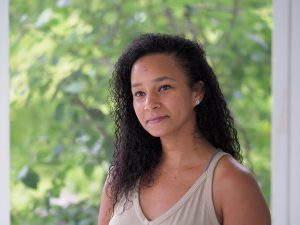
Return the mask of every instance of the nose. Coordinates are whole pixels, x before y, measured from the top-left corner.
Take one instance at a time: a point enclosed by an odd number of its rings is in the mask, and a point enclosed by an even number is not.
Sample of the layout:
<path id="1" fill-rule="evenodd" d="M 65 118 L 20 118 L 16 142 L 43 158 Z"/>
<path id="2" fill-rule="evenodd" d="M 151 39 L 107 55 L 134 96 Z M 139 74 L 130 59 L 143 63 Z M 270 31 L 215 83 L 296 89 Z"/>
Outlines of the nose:
<path id="1" fill-rule="evenodd" d="M 144 109 L 147 110 L 153 110 L 159 108 L 160 108 L 160 104 L 158 98 L 155 94 L 151 94 L 149 92 L 146 98 Z"/>

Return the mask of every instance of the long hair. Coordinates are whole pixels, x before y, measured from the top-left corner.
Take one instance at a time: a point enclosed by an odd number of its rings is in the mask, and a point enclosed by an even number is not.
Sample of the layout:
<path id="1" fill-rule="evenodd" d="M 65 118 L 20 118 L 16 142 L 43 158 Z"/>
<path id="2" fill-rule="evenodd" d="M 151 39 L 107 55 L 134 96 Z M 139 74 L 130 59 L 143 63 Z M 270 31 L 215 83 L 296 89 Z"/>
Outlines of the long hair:
<path id="1" fill-rule="evenodd" d="M 214 146 L 221 149 L 231 155 L 237 160 L 241 162 L 242 158 L 240 152 L 240 148 L 234 123 L 216 77 L 212 69 L 207 62 L 204 50 L 199 43 L 184 38 L 179 36 L 171 35 L 146 33 L 141 35 L 134 40 L 120 57 L 115 65 L 111 83 L 111 89 L 113 105 L 113 114 L 115 125 L 115 150 L 109 172 L 109 181 L 108 183 L 114 210 L 117 203 L 123 198 L 127 201 L 131 191 L 136 187 L 138 180 L 143 185 L 149 185 L 153 180 L 153 172 L 160 160 L 162 155 L 161 143 L 159 138 L 151 136 L 141 125 L 135 113 L 133 106 L 133 97 L 131 91 L 131 70 L 134 63 L 141 57 L 149 54 L 160 53 L 174 56 L 179 65 L 187 75 L 190 88 L 195 82 L 202 81 L 204 84 L 204 98 L 201 103 L 195 107 L 196 115 L 196 125 L 201 134 Z"/>

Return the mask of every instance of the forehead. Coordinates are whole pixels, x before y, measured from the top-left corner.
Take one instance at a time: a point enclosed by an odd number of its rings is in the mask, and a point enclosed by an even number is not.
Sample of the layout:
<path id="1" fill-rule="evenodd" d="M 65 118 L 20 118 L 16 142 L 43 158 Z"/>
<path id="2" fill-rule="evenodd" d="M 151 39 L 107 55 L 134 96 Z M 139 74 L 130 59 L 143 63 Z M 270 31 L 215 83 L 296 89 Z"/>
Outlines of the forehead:
<path id="1" fill-rule="evenodd" d="M 175 80 L 186 80 L 186 76 L 185 73 L 179 64 L 174 56 L 167 54 L 163 54 L 159 53 L 161 54 L 152 54 L 144 56 L 138 59 L 133 65 L 131 72 L 131 82 L 133 82 L 143 80 L 154 79 L 159 77 L 164 76 L 170 77 Z"/>

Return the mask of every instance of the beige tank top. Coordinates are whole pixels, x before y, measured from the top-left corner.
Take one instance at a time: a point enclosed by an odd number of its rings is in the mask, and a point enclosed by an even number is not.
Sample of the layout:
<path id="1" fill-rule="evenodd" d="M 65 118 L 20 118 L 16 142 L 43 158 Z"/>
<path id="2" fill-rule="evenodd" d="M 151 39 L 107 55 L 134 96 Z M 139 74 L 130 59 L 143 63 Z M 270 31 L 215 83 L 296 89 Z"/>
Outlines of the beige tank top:
<path id="1" fill-rule="evenodd" d="M 127 202 L 125 209 L 123 210 L 124 201 L 120 201 L 117 205 L 114 213 L 108 225 L 219 225 L 213 204 L 212 195 L 212 186 L 214 170 L 221 157 L 227 154 L 221 151 L 217 151 L 211 158 L 206 167 L 205 171 L 196 181 L 186 193 L 170 208 L 156 219 L 149 221 L 144 215 L 139 202 L 139 195 L 138 191 L 133 192 L 130 198 L 131 202 Z"/>

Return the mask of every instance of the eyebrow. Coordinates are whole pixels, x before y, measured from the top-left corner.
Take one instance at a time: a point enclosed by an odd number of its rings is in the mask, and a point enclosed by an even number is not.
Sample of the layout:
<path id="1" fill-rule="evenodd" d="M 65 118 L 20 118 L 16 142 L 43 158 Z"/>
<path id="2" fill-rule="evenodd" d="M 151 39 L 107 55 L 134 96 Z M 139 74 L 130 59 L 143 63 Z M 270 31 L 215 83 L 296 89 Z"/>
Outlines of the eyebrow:
<path id="1" fill-rule="evenodd" d="M 171 81 L 175 81 L 176 80 L 172 78 L 167 76 L 161 76 L 163 77 L 159 77 L 151 81 L 154 82 L 159 82 L 167 80 Z M 135 83 L 131 85 L 131 88 L 137 87 L 143 85 L 140 83 Z"/>

